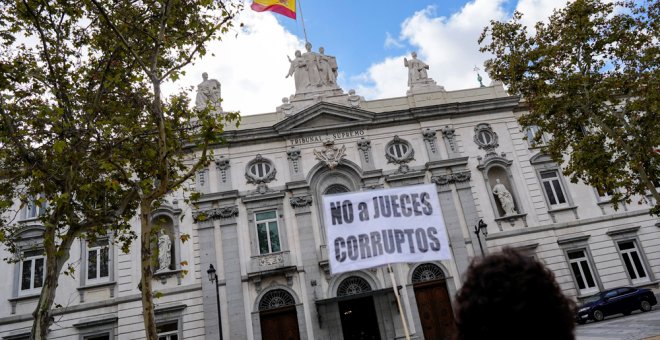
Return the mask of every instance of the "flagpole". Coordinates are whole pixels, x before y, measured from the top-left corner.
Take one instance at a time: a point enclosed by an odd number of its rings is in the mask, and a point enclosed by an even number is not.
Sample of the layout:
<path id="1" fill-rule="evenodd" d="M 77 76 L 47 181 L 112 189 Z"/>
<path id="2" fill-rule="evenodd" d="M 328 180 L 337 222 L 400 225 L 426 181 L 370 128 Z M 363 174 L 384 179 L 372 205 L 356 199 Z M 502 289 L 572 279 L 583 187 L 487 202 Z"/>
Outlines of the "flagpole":
<path id="1" fill-rule="evenodd" d="M 395 278 L 393 271 L 393 270 L 390 264 L 388 264 L 388 272 L 389 272 L 392 283 L 394 294 L 396 298 L 397 303 L 403 326 L 406 339 L 406 340 L 410 340 L 410 337 L 406 319 L 407 319 L 402 308 Z"/>
<path id="2" fill-rule="evenodd" d="M 300 13 L 301 20 L 306 44 L 308 41 L 307 34 L 305 26 L 303 14 L 302 9 L 301 0 L 297 0 L 298 6 Z"/>

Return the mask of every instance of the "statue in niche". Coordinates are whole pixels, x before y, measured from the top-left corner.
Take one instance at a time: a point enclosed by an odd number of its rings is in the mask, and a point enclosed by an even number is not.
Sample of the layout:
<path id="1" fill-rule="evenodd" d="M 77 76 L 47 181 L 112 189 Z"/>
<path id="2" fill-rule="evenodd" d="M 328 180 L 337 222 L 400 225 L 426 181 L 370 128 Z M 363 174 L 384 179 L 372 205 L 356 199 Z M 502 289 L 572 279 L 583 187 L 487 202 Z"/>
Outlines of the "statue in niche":
<path id="1" fill-rule="evenodd" d="M 411 61 L 404 57 L 404 66 L 408 68 L 408 85 L 411 86 L 415 83 L 428 79 L 427 70 L 429 69 L 429 65 L 418 59 L 417 58 L 417 53 L 413 51 L 411 55 L 412 57 Z"/>
<path id="2" fill-rule="evenodd" d="M 318 66 L 322 85 L 326 85 L 331 86 L 336 84 L 337 72 L 338 67 L 335 57 L 326 55 L 324 53 L 324 48 L 320 46 L 319 50 L 318 61 Z"/>
<path id="3" fill-rule="evenodd" d="M 196 98 L 195 105 L 198 110 L 202 110 L 206 108 L 208 104 L 212 105 L 216 111 L 217 110 L 222 111 L 221 105 L 221 85 L 219 81 L 215 79 L 208 79 L 208 75 L 205 71 L 202 75 L 203 80 L 197 87 L 197 93 Z"/>
<path id="4" fill-rule="evenodd" d="M 159 267 L 158 271 L 162 271 L 169 270 L 171 265 L 171 249 L 172 243 L 170 237 L 166 234 L 164 230 L 161 230 L 158 240 L 158 250 L 159 252 L 158 257 Z"/>
<path id="5" fill-rule="evenodd" d="M 504 210 L 506 216 L 512 215 L 516 215 L 517 213 L 512 195 L 501 182 L 499 178 L 495 180 L 497 184 L 493 186 L 492 191 L 497 197 L 503 210 Z"/>

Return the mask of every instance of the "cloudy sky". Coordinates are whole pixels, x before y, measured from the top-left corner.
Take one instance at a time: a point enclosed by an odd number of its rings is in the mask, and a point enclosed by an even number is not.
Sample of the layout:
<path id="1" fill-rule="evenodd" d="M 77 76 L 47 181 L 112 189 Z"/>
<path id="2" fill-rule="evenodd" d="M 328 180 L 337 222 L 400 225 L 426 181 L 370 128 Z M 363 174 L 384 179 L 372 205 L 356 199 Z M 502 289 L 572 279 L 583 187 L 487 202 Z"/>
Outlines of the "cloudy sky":
<path id="1" fill-rule="evenodd" d="M 478 86 L 474 67 L 483 68 L 482 63 L 489 57 L 478 51 L 477 40 L 483 28 L 492 20 L 508 20 L 515 9 L 524 13 L 524 21 L 531 27 L 535 22 L 547 19 L 554 9 L 565 5 L 565 0 L 443 0 L 439 1 L 413 0 L 398 1 L 350 0 L 319 1 L 315 0 L 298 0 L 301 6 L 308 40 L 312 43 L 314 52 L 322 45 L 327 54 L 336 56 L 339 67 L 339 85 L 346 92 L 351 89 L 368 99 L 373 99 L 405 95 L 407 74 L 402 59 L 417 50 L 419 58 L 430 65 L 429 75 L 448 90 L 453 90 Z M 236 27 L 219 42 L 212 42 L 208 55 L 186 69 L 187 75 L 175 84 L 171 84 L 165 89 L 172 91 L 178 88 L 191 88 L 201 82 L 201 72 L 208 72 L 210 78 L 219 79 L 222 85 L 223 109 L 238 110 L 243 115 L 271 112 L 281 103 L 281 99 L 295 93 L 293 78 L 285 78 L 289 65 L 287 55 L 293 57 L 295 50 L 304 50 L 305 39 L 300 12 L 296 21 L 270 12 L 257 13 L 248 8 L 252 0 L 245 0 L 246 8 L 236 21 L 244 24 L 243 28 Z M 485 85 L 490 82 L 488 76 L 481 71 Z"/>

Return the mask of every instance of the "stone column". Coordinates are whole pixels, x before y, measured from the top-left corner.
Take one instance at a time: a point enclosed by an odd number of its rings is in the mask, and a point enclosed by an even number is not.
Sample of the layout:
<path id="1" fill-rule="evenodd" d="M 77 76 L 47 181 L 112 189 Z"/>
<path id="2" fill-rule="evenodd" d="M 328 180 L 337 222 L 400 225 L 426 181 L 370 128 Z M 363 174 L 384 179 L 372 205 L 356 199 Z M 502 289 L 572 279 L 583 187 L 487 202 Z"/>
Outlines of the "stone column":
<path id="1" fill-rule="evenodd" d="M 479 218 L 475 203 L 475 198 L 472 193 L 470 184 L 471 172 L 469 171 L 463 171 L 465 172 L 454 173 L 453 176 L 459 199 L 465 218 L 475 254 L 481 255 L 478 249 L 479 241 L 476 234 L 473 231 L 474 226 L 477 225 Z M 486 238 L 480 233 L 481 243 L 485 254 L 488 254 L 488 250 L 486 244 Z"/>
<path id="2" fill-rule="evenodd" d="M 461 228 L 459 216 L 454 202 L 452 189 L 450 183 L 453 179 L 451 174 L 445 175 L 436 175 L 432 177 L 432 182 L 436 183 L 440 203 L 449 239 L 450 245 L 452 249 L 454 260 L 460 276 L 467 270 L 469 263 L 469 259 Z"/>
<path id="3" fill-rule="evenodd" d="M 294 194 L 289 201 L 295 212 L 296 223 L 298 231 L 300 255 L 304 272 L 305 283 L 300 287 L 306 291 L 307 300 L 304 304 L 310 316 L 313 334 L 308 335 L 311 338 L 319 338 L 321 332 L 317 315 L 318 313 L 315 302 L 322 294 L 321 276 L 319 264 L 319 246 L 316 242 L 312 228 L 313 224 L 311 212 L 312 202 L 312 196 L 306 182 L 289 182 L 286 187 Z"/>
<path id="4" fill-rule="evenodd" d="M 239 245 L 240 241 L 238 235 L 237 224 L 238 208 L 235 206 L 230 206 L 223 208 L 220 212 L 220 228 L 222 239 L 222 251 L 224 262 L 224 276 L 227 305 L 227 310 L 223 312 L 223 317 L 225 321 L 226 329 L 224 333 L 229 335 L 226 339 L 247 339 L 247 334 L 243 290 L 241 274 Z"/>
<path id="5" fill-rule="evenodd" d="M 219 266 L 216 259 L 216 249 L 213 220 L 209 218 L 205 220 L 197 222 L 199 248 L 200 250 L 200 265 L 203 302 L 204 320 L 205 334 L 208 339 L 219 339 L 218 312 L 215 286 L 208 279 L 206 273 L 212 263 L 217 270 Z M 201 213 L 208 214 L 202 211 Z"/>

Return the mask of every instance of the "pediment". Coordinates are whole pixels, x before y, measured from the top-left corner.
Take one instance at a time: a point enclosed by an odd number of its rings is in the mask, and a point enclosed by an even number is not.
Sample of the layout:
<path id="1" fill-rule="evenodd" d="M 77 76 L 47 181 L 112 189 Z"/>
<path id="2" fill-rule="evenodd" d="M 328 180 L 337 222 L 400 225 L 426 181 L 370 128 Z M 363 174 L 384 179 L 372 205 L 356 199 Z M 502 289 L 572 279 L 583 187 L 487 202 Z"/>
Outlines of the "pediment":
<path id="1" fill-rule="evenodd" d="M 550 163 L 554 163 L 554 162 L 550 156 L 544 153 L 540 152 L 530 158 L 530 164 L 534 165 L 535 164 Z"/>
<path id="2" fill-rule="evenodd" d="M 275 130 L 279 132 L 287 132 L 291 131 L 302 132 L 331 127 L 335 128 L 347 126 L 353 126 L 357 124 L 363 124 L 371 122 L 374 118 L 374 113 L 372 112 L 326 102 L 322 102 L 316 104 L 297 113 L 274 125 Z"/>

